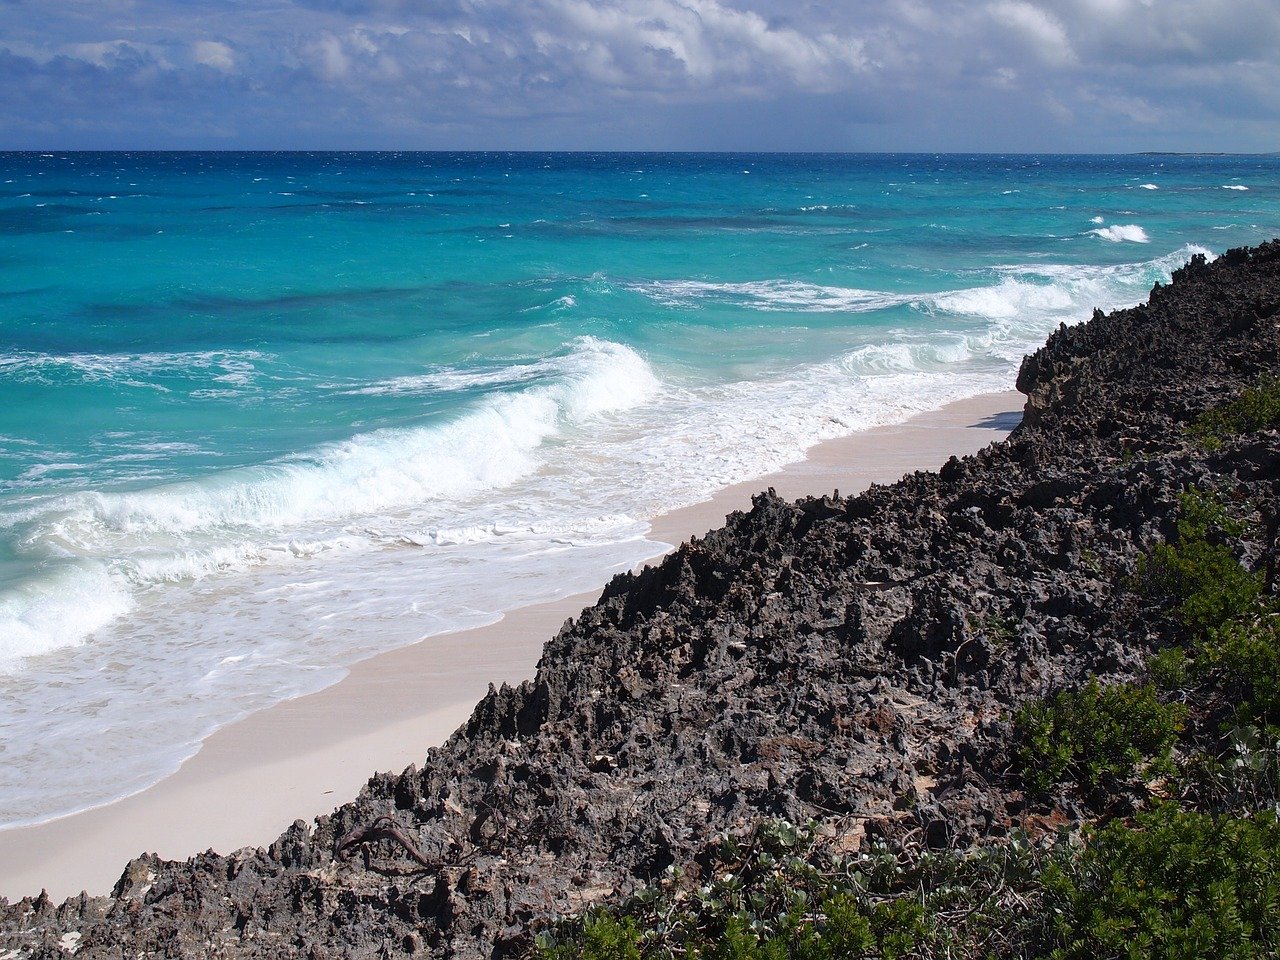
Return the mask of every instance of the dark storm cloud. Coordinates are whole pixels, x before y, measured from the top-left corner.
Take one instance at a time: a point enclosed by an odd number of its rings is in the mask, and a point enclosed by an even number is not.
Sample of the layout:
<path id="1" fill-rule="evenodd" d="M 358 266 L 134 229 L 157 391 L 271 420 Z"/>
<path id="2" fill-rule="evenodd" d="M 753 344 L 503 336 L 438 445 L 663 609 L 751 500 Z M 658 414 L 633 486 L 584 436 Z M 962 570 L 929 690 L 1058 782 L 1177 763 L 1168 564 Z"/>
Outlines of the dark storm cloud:
<path id="1" fill-rule="evenodd" d="M 1098 0 L 886 0 L 880 3 L 760 0 L 220 0 L 195 5 L 177 0 L 62 0 L 57 4 L 0 0 L 0 141 L 5 146 L 195 146 L 862 149 L 1277 149 L 1275 120 L 1280 116 L 1280 7 L 1271 0 Z"/>

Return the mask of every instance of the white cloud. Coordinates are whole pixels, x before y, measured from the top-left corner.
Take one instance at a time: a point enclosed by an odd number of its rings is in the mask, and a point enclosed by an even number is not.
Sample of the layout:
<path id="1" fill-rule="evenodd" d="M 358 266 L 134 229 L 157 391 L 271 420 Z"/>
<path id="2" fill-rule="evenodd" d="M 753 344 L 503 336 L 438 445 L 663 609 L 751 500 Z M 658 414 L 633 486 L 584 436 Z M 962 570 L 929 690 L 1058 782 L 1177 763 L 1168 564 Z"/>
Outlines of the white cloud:
<path id="1" fill-rule="evenodd" d="M 332 34 L 326 34 L 304 45 L 304 53 L 321 77 L 332 82 L 346 78 L 350 70 L 351 63 L 344 46 L 342 39 Z"/>
<path id="2" fill-rule="evenodd" d="M 1054 66 L 1063 66 L 1076 62 L 1077 57 L 1067 33 L 1061 22 L 1038 7 L 1024 0 L 1003 0 L 988 6 L 988 12 L 999 27 L 1020 35 L 1044 63 Z"/>
<path id="3" fill-rule="evenodd" d="M 61 52 L 74 58 L 98 67 L 111 67 L 124 63 L 146 64 L 166 69 L 172 66 L 163 55 L 163 48 L 156 45 L 135 42 L 122 39 L 104 41 L 86 42 L 68 44 L 62 47 Z"/>
<path id="4" fill-rule="evenodd" d="M 538 52 L 564 58 L 563 67 L 581 66 L 593 79 L 626 88 L 652 83 L 659 89 L 686 88 L 693 84 L 728 84 L 738 90 L 780 83 L 799 90 L 829 90 L 849 86 L 866 64 L 862 40 L 854 34 L 838 34 L 828 29 L 804 31 L 788 26 L 774 26 L 756 11 L 744 10 L 713 0 L 612 0 L 605 2 L 582 0 L 543 0 L 544 17 L 522 16 L 538 21 L 530 35 Z"/>
<path id="5" fill-rule="evenodd" d="M 218 41 L 204 40 L 197 40 L 192 45 L 192 59 L 197 63 L 227 73 L 233 73 L 236 69 L 235 55 L 231 47 L 227 44 Z"/>
<path id="6" fill-rule="evenodd" d="M 1169 119 L 1168 112 L 1141 96 L 1128 95 L 1092 86 L 1085 86 L 1076 91 L 1078 100 L 1108 114 L 1117 115 L 1137 126 L 1153 127 Z"/>

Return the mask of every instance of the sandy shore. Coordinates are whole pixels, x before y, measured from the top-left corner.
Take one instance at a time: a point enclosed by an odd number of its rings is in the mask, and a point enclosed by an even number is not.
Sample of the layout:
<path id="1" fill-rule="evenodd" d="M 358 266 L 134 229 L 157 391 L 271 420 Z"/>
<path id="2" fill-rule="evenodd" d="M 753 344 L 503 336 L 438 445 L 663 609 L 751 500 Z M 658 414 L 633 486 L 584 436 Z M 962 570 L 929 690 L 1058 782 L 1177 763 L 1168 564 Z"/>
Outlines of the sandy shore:
<path id="1" fill-rule="evenodd" d="M 12 899 L 44 889 L 57 900 L 79 893 L 107 894 L 129 859 L 147 850 L 177 860 L 209 848 L 225 853 L 246 845 L 267 845 L 295 819 L 316 817 L 351 799 L 374 770 L 400 770 L 422 759 L 430 745 L 442 743 L 466 718 L 490 682 L 516 682 L 532 676 L 544 641 L 598 596 L 598 590 L 514 611 L 494 626 L 444 635 L 358 663 L 344 681 L 316 694 L 288 701 L 218 731 L 172 776 L 141 793 L 110 805 L 37 826 L 0 831 L 0 895 Z M 751 494 L 771 485 L 786 498 L 832 492 L 853 493 L 917 469 L 937 469 L 949 456 L 969 454 L 1002 437 L 1018 422 L 1024 398 L 1011 391 L 962 401 L 908 422 L 821 444 L 804 460 L 767 477 L 725 489 L 709 501 L 658 517 L 649 536 L 672 545 L 721 525 L 727 512 L 749 506 Z"/>

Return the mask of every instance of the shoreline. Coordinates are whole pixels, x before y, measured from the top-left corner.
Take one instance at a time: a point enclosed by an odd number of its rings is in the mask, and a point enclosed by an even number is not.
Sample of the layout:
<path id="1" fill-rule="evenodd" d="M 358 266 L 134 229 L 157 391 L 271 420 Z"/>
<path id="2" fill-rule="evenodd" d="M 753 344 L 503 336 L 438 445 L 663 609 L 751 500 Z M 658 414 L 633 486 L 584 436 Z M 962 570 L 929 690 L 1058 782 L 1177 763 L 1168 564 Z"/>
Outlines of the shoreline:
<path id="1" fill-rule="evenodd" d="M 511 611 L 497 624 L 437 636 L 353 664 L 344 680 L 321 691 L 281 703 L 217 730 L 175 773 L 151 787 L 115 802 L 43 823 L 0 831 L 0 896 L 11 900 L 46 889 L 56 901 L 78 893 L 107 894 L 130 859 L 146 851 L 179 861 L 210 848 L 225 854 L 247 845 L 267 845 L 294 821 L 324 814 L 353 797 L 374 771 L 397 771 L 422 760 L 429 746 L 441 744 L 466 720 L 491 683 L 517 683 L 532 676 L 545 641 L 599 595 L 601 588 Z M 771 485 L 784 498 L 832 492 L 856 493 L 873 483 L 888 483 L 915 469 L 938 469 L 949 456 L 969 454 L 1004 436 L 1020 419 L 1024 398 L 1012 390 L 957 401 L 907 421 L 820 443 L 808 451 L 806 458 L 775 473 L 723 489 L 708 500 L 654 518 L 648 538 L 675 545 L 721 525 L 727 513 L 750 505 L 751 495 Z"/>

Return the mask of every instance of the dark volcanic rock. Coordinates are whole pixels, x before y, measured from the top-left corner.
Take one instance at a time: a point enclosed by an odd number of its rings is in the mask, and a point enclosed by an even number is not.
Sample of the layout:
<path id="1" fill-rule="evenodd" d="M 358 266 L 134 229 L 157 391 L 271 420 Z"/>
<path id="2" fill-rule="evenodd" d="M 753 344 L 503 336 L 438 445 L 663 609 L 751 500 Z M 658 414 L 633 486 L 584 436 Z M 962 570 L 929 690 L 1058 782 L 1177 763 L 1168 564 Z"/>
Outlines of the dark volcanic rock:
<path id="1" fill-rule="evenodd" d="M 1276 517 L 1280 434 L 1262 431 L 1207 455 L 1187 442 L 1186 422 L 1280 364 L 1280 242 L 1206 262 L 1197 257 L 1144 305 L 1060 330 L 1022 366 L 1017 385 L 1028 397 L 1025 420 L 1006 443 L 854 498 L 816 498 L 789 504 L 766 492 L 719 530 L 685 545 L 656 567 L 614 579 L 599 602 L 547 643 L 534 681 L 489 692 L 464 728 L 416 768 L 373 777 L 359 798 L 311 824 L 299 821 L 268 847 L 168 864 L 146 856 L 127 865 L 112 897 L 52 903 L 42 897 L 0 907 L 0 945 L 38 956 L 120 957 L 140 955 L 238 957 L 508 956 L 528 949 L 532 925 L 627 891 L 680 863 L 696 875 L 699 855 L 716 832 L 748 830 L 760 817 L 815 818 L 849 838 L 918 836 L 931 845 L 963 844 L 1035 824 L 1022 797 L 1002 781 L 1002 743 L 1011 706 L 1091 674 L 1128 677 L 1150 651 L 1160 614 L 1124 587 L 1139 555 L 1171 531 L 1179 492 L 1224 475 L 1267 517 Z M 408 843 L 383 829 L 334 853 L 344 836 L 386 814 Z"/>

